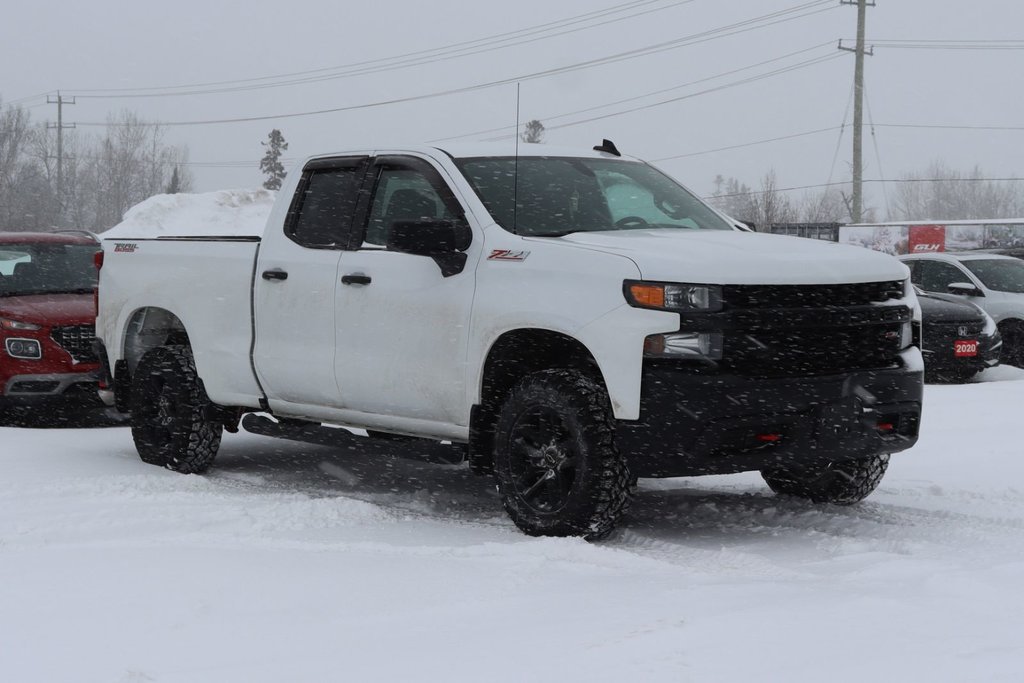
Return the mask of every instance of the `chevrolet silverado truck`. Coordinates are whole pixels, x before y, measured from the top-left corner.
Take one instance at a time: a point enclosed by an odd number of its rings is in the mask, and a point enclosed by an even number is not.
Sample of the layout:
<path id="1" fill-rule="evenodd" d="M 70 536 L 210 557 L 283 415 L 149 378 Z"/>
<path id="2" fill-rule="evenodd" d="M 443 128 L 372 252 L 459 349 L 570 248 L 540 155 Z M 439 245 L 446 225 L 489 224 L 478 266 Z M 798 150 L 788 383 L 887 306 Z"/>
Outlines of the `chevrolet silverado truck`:
<path id="1" fill-rule="evenodd" d="M 920 312 L 907 267 L 890 256 L 854 247 L 741 231 L 669 176 L 605 143 L 589 151 L 526 144 L 519 153 L 504 147 L 366 149 L 314 156 L 293 169 L 281 189 L 261 237 L 116 238 L 104 240 L 99 290 L 98 347 L 106 363 L 107 398 L 131 413 L 134 442 L 143 461 L 188 474 L 210 467 L 225 429 L 235 431 L 243 414 L 263 411 L 285 436 L 339 431 L 336 426 L 465 445 L 465 457 L 474 472 L 493 474 L 505 509 L 517 526 L 528 534 L 603 537 L 615 527 L 629 504 L 636 478 L 760 471 L 774 492 L 843 505 L 860 501 L 878 485 L 892 453 L 911 447 L 918 438 L 924 368 L 914 328 Z"/>
<path id="2" fill-rule="evenodd" d="M 85 232 L 42 233 L 26 232 L 0 233 L 0 409 L 62 404 L 70 408 L 99 404 L 96 397 L 99 363 L 93 348 L 94 337 L 96 270 L 93 259 L 100 248 L 97 238 Z"/>

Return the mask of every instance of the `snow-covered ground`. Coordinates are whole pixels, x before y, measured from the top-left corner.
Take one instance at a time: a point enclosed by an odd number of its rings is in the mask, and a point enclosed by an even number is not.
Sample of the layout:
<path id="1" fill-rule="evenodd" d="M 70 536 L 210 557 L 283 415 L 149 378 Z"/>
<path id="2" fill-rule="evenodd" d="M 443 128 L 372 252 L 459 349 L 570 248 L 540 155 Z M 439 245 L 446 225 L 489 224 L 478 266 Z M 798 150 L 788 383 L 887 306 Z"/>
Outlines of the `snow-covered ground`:
<path id="1" fill-rule="evenodd" d="M 0 681 L 18 683 L 442 681 L 1020 681 L 1024 675 L 1024 456 L 1019 437 L 1024 371 L 999 367 L 975 385 L 927 387 L 922 439 L 915 449 L 896 456 L 878 492 L 856 508 L 819 506 L 771 495 L 756 474 L 644 482 L 621 531 L 605 543 L 524 537 L 505 518 L 491 484 L 458 466 L 426 464 L 409 458 L 375 457 L 247 435 L 228 435 L 214 469 L 206 476 L 182 476 L 140 463 L 126 428 L 60 429 L 0 428 Z"/>

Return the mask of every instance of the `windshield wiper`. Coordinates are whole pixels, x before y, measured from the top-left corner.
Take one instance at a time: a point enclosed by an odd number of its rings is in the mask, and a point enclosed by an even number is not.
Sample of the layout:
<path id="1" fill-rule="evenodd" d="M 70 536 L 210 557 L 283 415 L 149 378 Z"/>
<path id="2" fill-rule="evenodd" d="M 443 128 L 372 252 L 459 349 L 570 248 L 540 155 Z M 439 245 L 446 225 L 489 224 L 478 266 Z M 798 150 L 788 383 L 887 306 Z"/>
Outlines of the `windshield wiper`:
<path id="1" fill-rule="evenodd" d="M 575 233 L 583 231 L 579 229 L 566 230 L 568 231 L 546 233 L 529 235 L 523 235 L 521 236 L 538 237 L 563 237 Z"/>

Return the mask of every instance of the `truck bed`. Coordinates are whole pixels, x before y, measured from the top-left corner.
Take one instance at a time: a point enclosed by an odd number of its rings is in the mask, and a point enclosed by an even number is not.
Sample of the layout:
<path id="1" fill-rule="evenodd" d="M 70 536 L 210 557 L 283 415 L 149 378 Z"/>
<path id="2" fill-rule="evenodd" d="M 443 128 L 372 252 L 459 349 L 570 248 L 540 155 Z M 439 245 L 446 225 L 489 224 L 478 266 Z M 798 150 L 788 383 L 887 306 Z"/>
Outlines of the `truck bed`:
<path id="1" fill-rule="evenodd" d="M 258 407 L 261 392 L 253 372 L 250 359 L 253 337 L 251 297 L 255 263 L 262 240 L 257 236 L 242 237 L 196 237 L 112 238 L 104 240 L 104 263 L 100 273 L 101 289 L 97 335 L 109 343 L 130 325 L 145 325 L 147 316 L 155 319 L 158 310 L 165 310 L 180 320 L 189 332 L 197 369 L 206 382 L 205 389 L 213 402 Z M 129 354 L 128 364 L 138 361 Z"/>

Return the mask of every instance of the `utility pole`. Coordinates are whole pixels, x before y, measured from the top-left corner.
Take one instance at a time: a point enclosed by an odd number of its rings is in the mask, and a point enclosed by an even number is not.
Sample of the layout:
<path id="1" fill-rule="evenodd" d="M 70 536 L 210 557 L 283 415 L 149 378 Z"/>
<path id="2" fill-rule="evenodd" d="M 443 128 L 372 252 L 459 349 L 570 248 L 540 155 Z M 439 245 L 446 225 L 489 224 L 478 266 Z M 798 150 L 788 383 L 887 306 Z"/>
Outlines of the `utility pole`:
<path id="1" fill-rule="evenodd" d="M 58 92 L 55 99 L 48 97 L 47 104 L 57 104 L 57 121 L 56 125 L 47 123 L 47 128 L 55 128 L 57 131 L 57 176 L 56 191 L 59 211 L 63 212 L 63 130 L 67 128 L 75 128 L 75 124 L 64 125 L 63 120 L 63 106 L 66 104 L 75 104 L 75 98 L 66 99 Z"/>
<path id="2" fill-rule="evenodd" d="M 873 50 L 866 50 L 865 42 L 866 8 L 875 6 L 874 0 L 840 0 L 841 5 L 856 5 L 858 9 L 857 32 L 856 46 L 854 48 L 844 47 L 841 40 L 838 49 L 855 53 L 854 97 L 853 148 L 853 194 L 851 212 L 851 218 L 854 223 L 861 223 L 863 206 L 863 168 L 862 145 L 864 73 L 864 55 L 873 55 Z"/>

